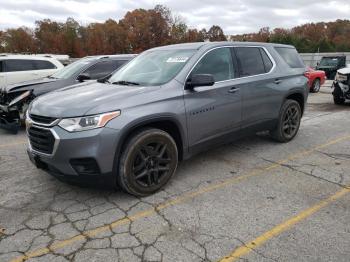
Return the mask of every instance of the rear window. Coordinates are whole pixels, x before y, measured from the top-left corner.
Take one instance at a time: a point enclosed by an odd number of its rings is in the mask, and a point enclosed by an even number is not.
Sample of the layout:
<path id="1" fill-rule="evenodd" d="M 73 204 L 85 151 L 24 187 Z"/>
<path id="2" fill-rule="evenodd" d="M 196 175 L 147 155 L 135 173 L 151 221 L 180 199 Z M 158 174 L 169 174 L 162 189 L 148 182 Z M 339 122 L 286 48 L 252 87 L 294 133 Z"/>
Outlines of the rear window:
<path id="1" fill-rule="evenodd" d="M 240 76 L 243 76 L 241 77 L 256 75 L 266 73 L 265 68 L 265 67 L 262 56 L 258 47 L 236 47 L 235 49 L 236 53 L 240 66 Z"/>
<path id="2" fill-rule="evenodd" d="M 296 49 L 295 48 L 281 47 L 275 47 L 275 49 L 286 63 L 292 68 L 304 68 L 305 66 L 298 53 Z"/>

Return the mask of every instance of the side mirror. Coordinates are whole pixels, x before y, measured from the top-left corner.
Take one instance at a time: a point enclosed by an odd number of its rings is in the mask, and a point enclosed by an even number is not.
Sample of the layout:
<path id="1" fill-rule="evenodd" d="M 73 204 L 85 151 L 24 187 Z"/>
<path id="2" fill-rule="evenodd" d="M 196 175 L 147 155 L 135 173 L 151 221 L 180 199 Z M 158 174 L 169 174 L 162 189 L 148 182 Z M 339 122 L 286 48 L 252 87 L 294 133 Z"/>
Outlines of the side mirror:
<path id="1" fill-rule="evenodd" d="M 186 85 L 186 89 L 192 89 L 196 87 L 203 86 L 213 86 L 215 82 L 213 75 L 209 74 L 194 74 L 188 79 Z"/>
<path id="2" fill-rule="evenodd" d="M 81 73 L 83 74 L 78 75 L 77 79 L 79 82 L 83 82 L 87 80 L 90 80 L 91 79 L 90 75 L 86 73 Z"/>

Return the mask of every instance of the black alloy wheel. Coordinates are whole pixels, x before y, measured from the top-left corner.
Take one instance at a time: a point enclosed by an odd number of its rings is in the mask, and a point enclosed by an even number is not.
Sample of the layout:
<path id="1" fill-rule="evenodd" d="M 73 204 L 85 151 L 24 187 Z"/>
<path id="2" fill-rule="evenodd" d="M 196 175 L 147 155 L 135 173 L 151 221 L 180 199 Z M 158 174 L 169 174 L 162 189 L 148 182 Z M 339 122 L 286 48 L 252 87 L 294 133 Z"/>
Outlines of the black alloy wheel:
<path id="1" fill-rule="evenodd" d="M 288 139 L 289 139 L 295 136 L 298 130 L 300 122 L 300 109 L 294 104 L 288 107 L 284 115 L 283 124 L 282 128 L 284 136 Z"/>
<path id="2" fill-rule="evenodd" d="M 279 142 L 289 142 L 295 137 L 298 132 L 300 125 L 302 113 L 301 108 L 298 102 L 294 100 L 286 100 L 283 105 L 281 109 L 277 125 L 275 129 L 270 131 L 271 134 L 274 139 Z"/>
<path id="3" fill-rule="evenodd" d="M 170 179 L 175 172 L 178 162 L 178 153 L 176 144 L 172 137 L 167 133 L 158 129 L 145 129 L 135 134 L 128 142 L 122 154 L 119 171 L 118 181 L 122 188 L 129 193 L 138 196 L 145 196 L 154 193 L 163 187 Z"/>

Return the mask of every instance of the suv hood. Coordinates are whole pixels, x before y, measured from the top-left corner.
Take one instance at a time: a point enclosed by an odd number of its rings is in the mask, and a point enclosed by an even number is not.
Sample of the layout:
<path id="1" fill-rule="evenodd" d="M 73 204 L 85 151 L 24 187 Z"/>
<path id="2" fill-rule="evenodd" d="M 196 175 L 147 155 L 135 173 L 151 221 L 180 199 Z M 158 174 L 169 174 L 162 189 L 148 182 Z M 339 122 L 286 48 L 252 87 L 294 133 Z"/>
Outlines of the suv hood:
<path id="1" fill-rule="evenodd" d="M 55 82 L 59 79 L 43 78 L 41 79 L 39 79 L 28 81 L 23 82 L 16 84 L 9 85 L 3 88 L 3 90 L 7 93 L 21 91 L 25 91 L 30 89 L 34 89 L 31 87 L 38 85 L 46 84 L 48 83 Z"/>
<path id="2" fill-rule="evenodd" d="M 350 74 L 350 67 L 346 67 L 338 70 L 336 71 L 339 72 L 341 74 Z"/>
<path id="3" fill-rule="evenodd" d="M 131 104 L 144 103 L 146 98 L 143 95 L 159 89 L 159 86 L 129 86 L 108 84 L 106 83 L 91 82 L 70 86 L 44 95 L 39 97 L 32 102 L 30 110 L 30 114 L 60 118 L 73 117 L 96 114 L 113 111 L 124 108 Z M 130 102 L 131 99 L 134 102 Z"/>

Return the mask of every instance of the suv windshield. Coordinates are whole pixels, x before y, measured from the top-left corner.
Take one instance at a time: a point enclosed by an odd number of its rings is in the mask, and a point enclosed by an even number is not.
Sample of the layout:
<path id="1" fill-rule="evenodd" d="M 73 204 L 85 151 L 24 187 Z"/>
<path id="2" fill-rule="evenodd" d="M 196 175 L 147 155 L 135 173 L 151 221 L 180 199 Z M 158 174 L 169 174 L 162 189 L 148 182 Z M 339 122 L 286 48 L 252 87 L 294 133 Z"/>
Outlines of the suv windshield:
<path id="1" fill-rule="evenodd" d="M 52 75 L 51 74 L 51 78 L 65 79 L 69 78 L 78 72 L 80 72 L 82 69 L 84 67 L 91 62 L 95 58 L 83 58 L 63 68 Z"/>
<path id="2" fill-rule="evenodd" d="M 328 58 L 322 58 L 319 65 L 324 66 L 337 66 L 338 64 L 338 58 L 326 57 Z"/>
<path id="3" fill-rule="evenodd" d="M 114 74 L 109 80 L 109 82 L 119 84 L 132 84 L 148 86 L 161 85 L 169 81 L 176 76 L 196 50 L 187 50 L 157 50 L 144 53 L 134 59 Z"/>

